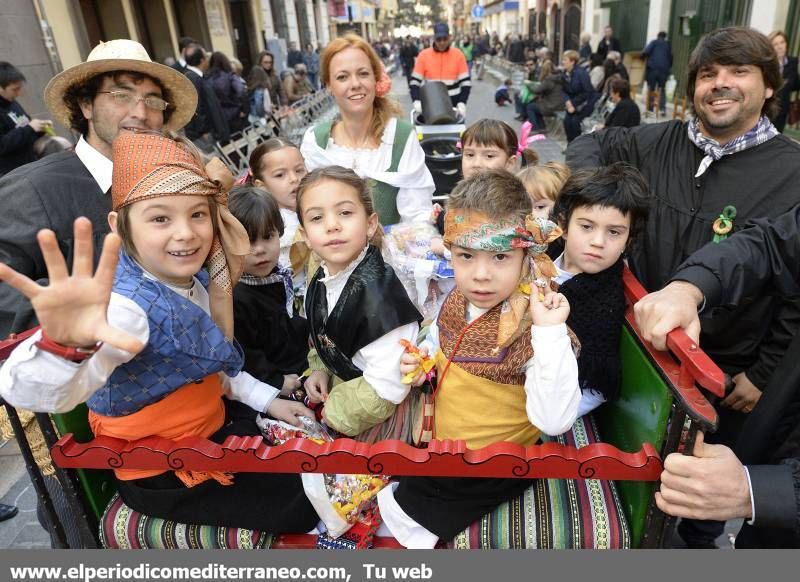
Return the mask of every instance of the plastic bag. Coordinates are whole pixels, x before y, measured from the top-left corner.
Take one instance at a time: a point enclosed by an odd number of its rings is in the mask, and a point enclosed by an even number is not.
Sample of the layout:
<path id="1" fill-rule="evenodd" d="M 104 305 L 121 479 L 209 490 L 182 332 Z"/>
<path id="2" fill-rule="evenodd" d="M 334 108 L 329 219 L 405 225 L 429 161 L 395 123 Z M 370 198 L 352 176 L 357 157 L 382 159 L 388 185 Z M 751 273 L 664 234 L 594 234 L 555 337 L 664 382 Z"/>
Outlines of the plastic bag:
<path id="1" fill-rule="evenodd" d="M 381 475 L 364 475 L 304 473 L 301 478 L 306 495 L 327 529 L 328 537 L 335 539 L 345 533 L 353 526 L 365 520 L 374 521 L 374 512 L 377 502 L 375 495 L 389 482 L 389 477 Z M 265 438 L 271 445 L 279 445 L 293 438 L 305 438 L 320 443 L 333 441 L 334 437 L 325 425 L 307 417 L 298 417 L 304 426 L 300 428 L 284 422 L 275 420 L 259 415 L 256 422 Z"/>
<path id="2" fill-rule="evenodd" d="M 304 424 L 302 428 L 296 427 L 287 423 L 269 418 L 265 416 L 259 415 L 256 419 L 256 424 L 260 429 L 266 441 L 272 445 L 277 446 L 293 438 L 305 438 L 320 443 L 327 442 L 331 442 L 335 439 L 326 426 L 313 419 L 303 416 L 298 419 Z"/>
<path id="3" fill-rule="evenodd" d="M 359 522 L 363 514 L 372 512 L 377 503 L 376 495 L 389 481 L 389 477 L 381 475 L 325 474 L 315 473 L 303 473 L 301 477 L 306 496 L 325 525 L 329 537 L 336 539 L 346 532 L 354 525 Z"/>
<path id="4" fill-rule="evenodd" d="M 425 223 L 399 223 L 385 228 L 383 252 L 385 260 L 392 266 L 411 299 L 420 311 L 426 320 L 435 317 L 446 296 L 455 286 L 454 273 L 450 262 L 432 252 L 431 247 L 432 239 L 441 237 L 433 225 Z"/>

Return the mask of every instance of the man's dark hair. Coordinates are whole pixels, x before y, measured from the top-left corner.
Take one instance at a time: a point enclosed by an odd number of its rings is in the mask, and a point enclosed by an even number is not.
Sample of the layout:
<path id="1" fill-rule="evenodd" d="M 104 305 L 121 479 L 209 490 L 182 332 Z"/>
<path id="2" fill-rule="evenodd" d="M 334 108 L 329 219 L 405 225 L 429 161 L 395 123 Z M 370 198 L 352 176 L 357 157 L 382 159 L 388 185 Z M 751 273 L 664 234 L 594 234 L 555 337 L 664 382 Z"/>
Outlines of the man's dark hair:
<path id="1" fill-rule="evenodd" d="M 184 36 L 179 39 L 178 43 L 179 51 L 181 52 L 191 45 L 199 43 L 192 37 Z"/>
<path id="2" fill-rule="evenodd" d="M 717 64 L 722 65 L 752 65 L 760 67 L 765 85 L 774 91 L 772 97 L 766 99 L 761 112 L 772 118 L 777 114 L 779 107 L 776 94 L 783 84 L 782 74 L 774 49 L 766 36 L 756 30 L 745 27 L 727 27 L 715 30 L 702 37 L 690 56 L 688 73 L 687 94 L 689 101 L 693 101 L 697 75 L 701 69 Z"/>
<path id="3" fill-rule="evenodd" d="M 4 89 L 9 85 L 19 82 L 25 82 L 26 80 L 25 76 L 15 67 L 9 63 L 4 61 L 0 61 L 0 88 Z"/>
<path id="4" fill-rule="evenodd" d="M 667 37 L 667 32 L 663 31 L 661 31 L 657 34 L 657 38 L 660 39 L 666 39 Z"/>
<path id="5" fill-rule="evenodd" d="M 609 165 L 597 168 L 577 170 L 568 178 L 557 199 L 551 214 L 566 231 L 573 212 L 578 208 L 598 205 L 607 208 L 614 208 L 624 215 L 630 217 L 630 230 L 628 244 L 629 246 L 644 228 L 650 204 L 648 187 L 640 172 L 634 166 L 621 162 L 616 162 Z"/>
<path id="6" fill-rule="evenodd" d="M 80 107 L 81 103 L 92 102 L 96 96 L 106 77 L 112 77 L 117 83 L 121 76 L 130 76 L 134 83 L 138 84 L 147 79 L 159 86 L 162 92 L 162 98 L 171 104 L 164 113 L 164 123 L 168 122 L 174 110 L 172 96 L 159 80 L 143 73 L 128 71 L 116 71 L 108 73 L 102 73 L 93 77 L 81 84 L 75 84 L 67 88 L 64 93 L 63 100 L 69 110 L 70 120 L 70 128 L 78 132 L 86 138 L 88 131 L 88 120 L 86 120 Z"/>
<path id="7" fill-rule="evenodd" d="M 620 77 L 618 78 L 612 78 L 610 86 L 611 91 L 618 93 L 622 99 L 626 99 L 630 98 L 630 83 L 626 80 Z"/>
<path id="8" fill-rule="evenodd" d="M 198 45 L 189 52 L 185 57 L 187 65 L 198 67 L 202 63 L 205 56 L 205 49 L 201 46 Z"/>

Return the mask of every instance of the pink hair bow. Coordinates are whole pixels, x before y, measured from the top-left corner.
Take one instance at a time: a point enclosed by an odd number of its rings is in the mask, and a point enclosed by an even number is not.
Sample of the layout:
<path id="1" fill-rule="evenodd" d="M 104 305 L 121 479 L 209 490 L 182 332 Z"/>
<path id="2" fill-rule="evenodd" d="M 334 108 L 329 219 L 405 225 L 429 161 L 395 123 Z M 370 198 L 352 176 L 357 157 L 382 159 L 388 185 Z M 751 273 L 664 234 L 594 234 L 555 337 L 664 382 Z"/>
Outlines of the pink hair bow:
<path id="1" fill-rule="evenodd" d="M 517 156 L 521 155 L 528 147 L 531 143 L 545 139 L 544 134 L 535 134 L 531 135 L 533 128 L 532 124 L 528 121 L 526 121 L 521 125 L 520 134 L 517 151 Z"/>

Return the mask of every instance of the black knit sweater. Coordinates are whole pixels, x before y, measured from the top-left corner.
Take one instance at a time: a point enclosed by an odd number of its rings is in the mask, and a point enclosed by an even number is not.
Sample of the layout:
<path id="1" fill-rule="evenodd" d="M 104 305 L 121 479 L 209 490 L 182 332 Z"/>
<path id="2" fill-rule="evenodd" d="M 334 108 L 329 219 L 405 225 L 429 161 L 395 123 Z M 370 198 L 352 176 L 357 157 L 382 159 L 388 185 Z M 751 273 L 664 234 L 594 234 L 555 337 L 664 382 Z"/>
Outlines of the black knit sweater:
<path id="1" fill-rule="evenodd" d="M 562 284 L 559 290 L 567 299 L 570 305 L 570 314 L 566 323 L 576 334 L 581 344 L 581 350 L 578 358 L 579 382 L 582 389 L 590 389 L 602 393 L 606 400 L 611 401 L 619 395 L 622 379 L 622 367 L 619 349 L 622 327 L 624 322 L 625 302 L 622 279 L 623 263 L 621 257 L 613 266 L 597 274 L 578 274 Z"/>

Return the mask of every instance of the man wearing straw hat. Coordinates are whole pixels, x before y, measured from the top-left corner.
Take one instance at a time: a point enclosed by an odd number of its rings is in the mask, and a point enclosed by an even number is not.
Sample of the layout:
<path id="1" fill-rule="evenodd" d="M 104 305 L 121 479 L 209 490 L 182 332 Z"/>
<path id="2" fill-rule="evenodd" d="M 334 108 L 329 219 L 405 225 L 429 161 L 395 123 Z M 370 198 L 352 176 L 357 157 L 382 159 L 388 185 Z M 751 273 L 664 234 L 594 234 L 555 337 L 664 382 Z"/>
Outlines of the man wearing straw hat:
<path id="1" fill-rule="evenodd" d="M 109 229 L 106 218 L 111 208 L 112 142 L 121 131 L 179 130 L 193 117 L 197 102 L 197 94 L 191 82 L 175 69 L 151 61 L 143 46 L 126 38 L 100 44 L 92 50 L 86 61 L 57 74 L 45 88 L 45 101 L 54 119 L 81 135 L 74 151 L 59 153 L 19 168 L 0 179 L 0 261 L 34 279 L 46 278 L 46 269 L 36 241 L 36 233 L 45 227 L 54 230 L 70 265 L 73 252 L 73 221 L 80 216 L 88 217 L 94 226 L 93 240 L 98 258 L 103 238 Z M 36 322 L 28 301 L 7 285 L 0 283 L 0 337 L 32 327 Z"/>
<path id="2" fill-rule="evenodd" d="M 92 50 L 86 61 L 57 74 L 45 87 L 45 101 L 55 120 L 81 135 L 74 151 L 66 151 L 20 167 L 0 178 L 0 261 L 36 280 L 46 279 L 47 273 L 36 239 L 36 233 L 45 227 L 54 230 L 70 265 L 73 252 L 73 221 L 80 216 L 87 216 L 92 222 L 95 260 L 99 256 L 103 238 L 108 231 L 107 214 L 111 210 L 112 142 L 121 131 L 179 130 L 193 117 L 196 108 L 197 95 L 192 83 L 181 73 L 167 66 L 152 62 L 145 49 L 137 42 L 121 39 L 100 44 Z M 28 300 L 6 284 L 0 283 L 0 340 L 10 333 L 26 330 L 37 323 Z M 0 522 L 17 514 L 17 507 L 0 505 Z M 54 479 L 47 479 L 49 491 L 58 487 Z M 76 533 L 68 529 L 67 533 L 71 546 Z M 31 443 L 35 447 L 44 445 L 40 438 Z M 63 499 L 57 492 L 54 498 Z"/>

